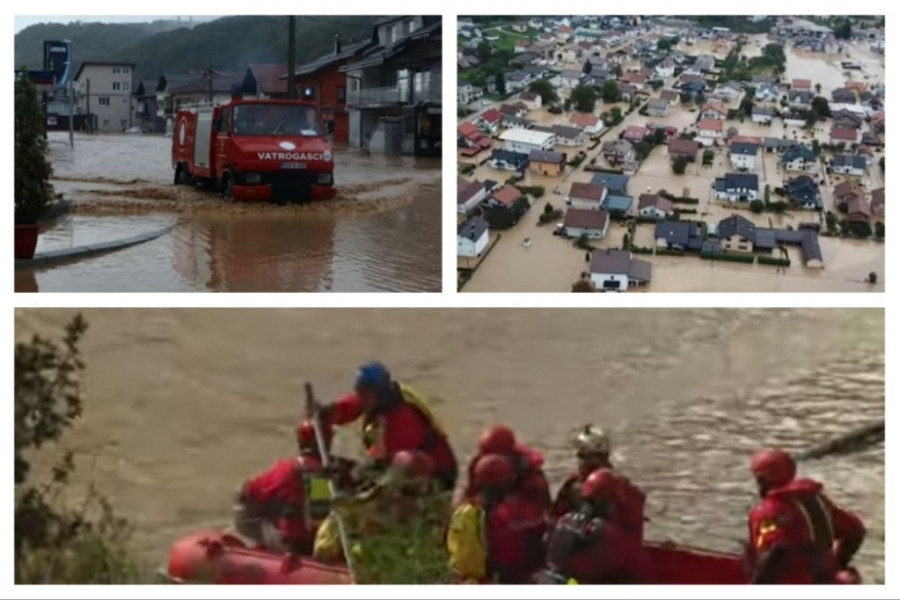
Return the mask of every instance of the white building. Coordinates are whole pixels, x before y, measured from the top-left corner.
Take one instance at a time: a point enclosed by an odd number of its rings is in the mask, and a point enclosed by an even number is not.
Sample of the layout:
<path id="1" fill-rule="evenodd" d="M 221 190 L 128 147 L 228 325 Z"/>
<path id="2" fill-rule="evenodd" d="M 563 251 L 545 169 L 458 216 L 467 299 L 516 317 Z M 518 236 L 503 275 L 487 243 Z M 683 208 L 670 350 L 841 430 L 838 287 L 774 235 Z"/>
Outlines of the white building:
<path id="1" fill-rule="evenodd" d="M 567 237 L 576 238 L 583 236 L 593 239 L 602 239 L 606 234 L 608 228 L 609 220 L 608 213 L 604 210 L 591 210 L 574 208 L 570 208 L 566 212 L 564 219 L 564 225 Z"/>
<path id="2" fill-rule="evenodd" d="M 475 216 L 462 223 L 458 228 L 458 256 L 462 257 L 473 258 L 480 256 L 488 246 L 489 240 L 489 227 L 487 222 L 481 217 Z"/>
<path id="3" fill-rule="evenodd" d="M 730 158 L 732 165 L 736 170 L 743 171 L 751 171 L 755 170 L 755 163 L 758 152 L 758 147 L 754 144 L 742 142 L 733 142 L 729 148 Z"/>
<path id="4" fill-rule="evenodd" d="M 597 291 L 625 291 L 632 285 L 642 285 L 650 283 L 652 266 L 650 262 L 633 258 L 632 253 L 627 250 L 603 249 L 593 251 L 591 256 L 590 273 L 591 280 Z"/>
<path id="5" fill-rule="evenodd" d="M 101 132 L 121 132 L 132 126 L 133 63 L 105 62 L 83 62 L 79 67 L 73 79 L 81 91 L 79 109 L 81 114 L 91 113 L 95 115 L 97 130 Z"/>
<path id="6" fill-rule="evenodd" d="M 553 133 L 516 128 L 509 129 L 500 134 L 500 139 L 503 143 L 503 149 L 508 151 L 522 153 L 529 153 L 533 150 L 543 150 L 548 151 L 552 150 L 557 141 L 557 136 Z"/>

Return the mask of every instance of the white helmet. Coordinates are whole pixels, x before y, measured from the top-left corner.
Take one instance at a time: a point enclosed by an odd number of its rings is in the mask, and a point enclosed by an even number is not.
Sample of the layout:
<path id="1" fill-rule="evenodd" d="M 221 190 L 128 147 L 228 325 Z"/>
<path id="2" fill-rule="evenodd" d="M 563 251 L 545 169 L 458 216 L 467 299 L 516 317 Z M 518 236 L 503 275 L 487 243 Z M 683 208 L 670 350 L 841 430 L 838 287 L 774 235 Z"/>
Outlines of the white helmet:
<path id="1" fill-rule="evenodd" d="M 575 437 L 574 444 L 576 451 L 580 453 L 593 454 L 609 454 L 611 447 L 610 441 L 608 435 L 600 428 L 589 424 L 581 428 Z"/>

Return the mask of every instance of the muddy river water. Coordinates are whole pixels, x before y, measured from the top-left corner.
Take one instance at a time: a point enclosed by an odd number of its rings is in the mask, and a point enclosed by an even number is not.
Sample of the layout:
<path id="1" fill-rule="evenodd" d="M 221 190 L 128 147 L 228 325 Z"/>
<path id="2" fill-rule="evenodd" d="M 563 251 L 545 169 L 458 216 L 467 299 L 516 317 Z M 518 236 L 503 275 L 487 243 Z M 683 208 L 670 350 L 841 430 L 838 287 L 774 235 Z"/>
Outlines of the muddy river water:
<path id="1" fill-rule="evenodd" d="M 56 190 L 74 203 L 72 213 L 58 220 L 41 236 L 38 251 L 49 250 L 125 238 L 173 225 L 173 232 L 144 244 L 97 257 L 37 270 L 17 271 L 16 290 L 26 291 L 440 291 L 441 263 L 440 210 L 441 188 L 440 160 L 380 155 L 365 156 L 349 150 L 335 151 L 335 176 L 340 192 L 335 200 L 300 206 L 279 207 L 266 204 L 227 203 L 210 191 L 174 186 L 169 162 L 171 138 L 139 135 L 77 136 L 74 151 L 68 147 L 67 135 L 53 132 L 50 139 Z"/>
<path id="2" fill-rule="evenodd" d="M 226 524 L 231 497 L 244 478 L 293 451 L 292 429 L 303 410 L 302 383 L 310 378 L 323 400 L 347 390 L 357 363 L 378 356 L 400 376 L 433 397 L 460 457 L 468 457 L 484 424 L 503 420 L 546 453 L 548 473 L 555 487 L 573 466 L 567 441 L 574 426 L 591 421 L 609 429 L 622 467 L 648 494 L 649 536 L 723 550 L 736 550 L 745 533 L 745 512 L 754 499 L 747 467 L 749 453 L 764 444 L 779 444 L 798 451 L 884 416 L 884 311 L 867 309 L 444 309 L 110 309 L 85 311 L 91 327 L 84 341 L 86 414 L 64 443 L 94 458 L 82 460 L 79 487 L 90 476 L 136 526 L 134 544 L 148 562 L 160 562 L 173 538 L 193 529 Z M 835 500 L 859 512 L 870 530 L 858 562 L 867 579 L 884 578 L 884 449 L 881 445 L 862 452 L 802 464 L 801 473 L 824 480 Z M 38 331 L 57 333 L 73 310 L 23 309 L 16 312 L 16 336 Z M 339 432 L 338 447 L 349 454 L 359 446 L 356 428 Z"/>

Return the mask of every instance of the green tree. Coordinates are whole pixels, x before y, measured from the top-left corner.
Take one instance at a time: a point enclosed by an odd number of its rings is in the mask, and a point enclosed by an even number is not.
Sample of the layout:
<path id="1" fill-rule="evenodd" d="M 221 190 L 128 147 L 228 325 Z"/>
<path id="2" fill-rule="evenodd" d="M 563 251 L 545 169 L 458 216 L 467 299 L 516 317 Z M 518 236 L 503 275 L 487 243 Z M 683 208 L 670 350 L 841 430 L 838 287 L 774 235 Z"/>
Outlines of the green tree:
<path id="1" fill-rule="evenodd" d="M 877 239 L 883 239 L 885 236 L 885 227 L 883 222 L 876 221 L 874 227 L 874 234 Z"/>
<path id="2" fill-rule="evenodd" d="M 601 87 L 600 95 L 604 103 L 614 103 L 620 101 L 621 97 L 618 87 L 618 83 L 613 80 L 606 80 Z"/>
<path id="3" fill-rule="evenodd" d="M 831 116 L 831 114 L 828 100 L 821 96 L 817 96 L 812 100 L 811 105 L 812 111 L 819 117 L 827 118 Z"/>
<path id="4" fill-rule="evenodd" d="M 610 124 L 613 125 L 617 125 L 622 122 L 623 118 L 624 118 L 620 107 L 617 106 L 612 108 L 609 112 Z"/>
<path id="5" fill-rule="evenodd" d="M 750 204 L 750 208 L 752 212 L 758 214 L 763 212 L 764 208 L 764 203 L 759 200 L 753 200 Z"/>
<path id="6" fill-rule="evenodd" d="M 670 50 L 673 45 L 672 40 L 663 38 L 657 41 L 657 48 L 660 52 L 664 52 Z"/>
<path id="7" fill-rule="evenodd" d="M 46 128 L 45 117 L 34 82 L 25 74 L 16 80 L 15 85 L 14 176 L 15 224 L 30 224 L 37 223 L 46 207 L 52 199 L 53 189 L 49 181 L 52 174 L 52 168 L 47 158 L 48 144 L 45 135 Z"/>
<path id="8" fill-rule="evenodd" d="M 830 233 L 834 234 L 838 227 L 838 220 L 836 215 L 832 212 L 828 211 L 825 216 L 826 220 L 826 227 L 829 232 Z"/>
<path id="9" fill-rule="evenodd" d="M 506 82 L 503 73 L 496 73 L 495 78 L 495 84 L 497 93 L 502 96 L 506 96 Z"/>
<path id="10" fill-rule="evenodd" d="M 714 160 L 715 155 L 713 150 L 709 149 L 705 149 L 703 153 L 702 161 L 704 165 L 712 165 Z"/>
<path id="11" fill-rule="evenodd" d="M 491 58 L 493 53 L 493 49 L 490 43 L 486 41 L 483 41 L 478 44 L 476 51 L 476 54 L 479 60 L 483 63 L 489 61 Z"/>
<path id="12" fill-rule="evenodd" d="M 628 233 L 623 234 L 622 249 L 626 250 L 630 248 L 630 241 Z"/>
<path id="13" fill-rule="evenodd" d="M 555 210 L 552 204 L 548 202 L 545 205 L 543 210 L 544 214 L 553 214 Z"/>
<path id="14" fill-rule="evenodd" d="M 816 94 L 819 94 L 821 91 L 821 87 L 822 87 L 820 83 L 816 83 L 814 87 L 815 89 Z"/>
<path id="15" fill-rule="evenodd" d="M 590 280 L 586 278 L 582 278 L 572 285 L 572 293 L 592 293 L 595 291 L 594 286 Z"/>
<path id="16" fill-rule="evenodd" d="M 768 207 L 770 203 L 771 191 L 770 185 L 766 184 L 764 191 L 764 207 Z"/>
<path id="17" fill-rule="evenodd" d="M 593 87 L 584 85 L 579 85 L 572 89 L 570 97 L 576 111 L 588 113 L 593 113 L 597 98 L 597 93 Z"/>
<path id="18" fill-rule="evenodd" d="M 540 79 L 534 81 L 529 84 L 529 91 L 533 92 L 541 96 L 543 105 L 548 105 L 555 102 L 559 99 L 553 84 L 548 79 Z"/>
<path id="19" fill-rule="evenodd" d="M 672 170 L 674 174 L 679 175 L 684 175 L 688 162 L 687 158 L 682 155 L 677 155 L 672 161 Z"/>
<path id="20" fill-rule="evenodd" d="M 852 38 L 852 27 L 849 18 L 841 20 L 833 29 L 835 37 L 838 39 L 842 39 L 846 40 Z"/>
<path id="21" fill-rule="evenodd" d="M 583 73 L 587 75 L 591 74 L 593 67 L 592 62 L 591 64 L 590 60 L 586 60 L 584 64 L 582 69 Z"/>

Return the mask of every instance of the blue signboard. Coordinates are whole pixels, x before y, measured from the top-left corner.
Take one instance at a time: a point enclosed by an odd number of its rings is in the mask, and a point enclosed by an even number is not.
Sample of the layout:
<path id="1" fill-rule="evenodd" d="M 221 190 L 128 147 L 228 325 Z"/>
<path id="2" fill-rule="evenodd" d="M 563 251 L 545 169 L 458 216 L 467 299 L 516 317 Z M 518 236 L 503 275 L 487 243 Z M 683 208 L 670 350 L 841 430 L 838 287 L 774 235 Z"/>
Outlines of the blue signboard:
<path id="1" fill-rule="evenodd" d="M 70 75 L 70 70 L 72 50 L 72 45 L 70 41 L 44 41 L 44 70 L 53 73 L 55 85 L 62 85 L 67 83 Z"/>

